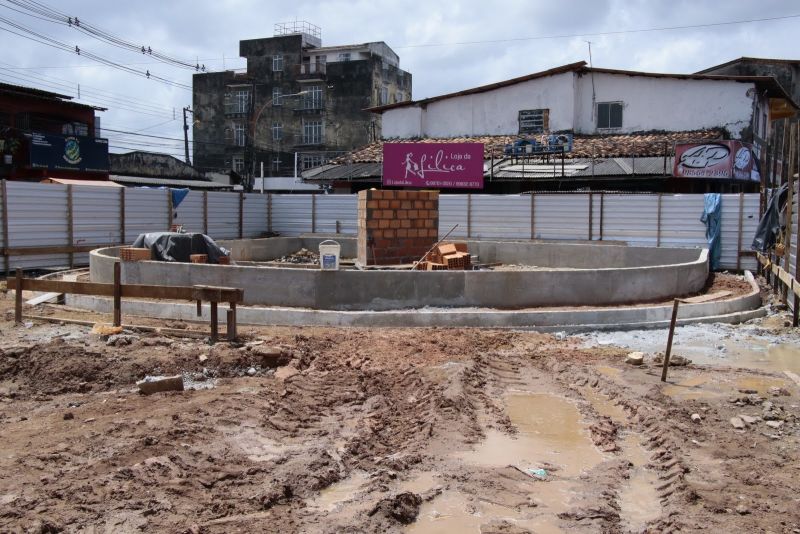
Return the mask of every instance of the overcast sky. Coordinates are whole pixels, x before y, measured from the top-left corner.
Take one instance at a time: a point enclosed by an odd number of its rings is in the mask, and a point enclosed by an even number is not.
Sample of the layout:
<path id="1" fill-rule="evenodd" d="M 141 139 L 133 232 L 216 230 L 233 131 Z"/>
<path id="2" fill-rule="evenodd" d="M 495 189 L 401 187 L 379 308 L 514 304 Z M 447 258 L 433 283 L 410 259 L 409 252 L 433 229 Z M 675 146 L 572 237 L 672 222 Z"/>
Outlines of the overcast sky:
<path id="1" fill-rule="evenodd" d="M 587 40 L 592 41 L 593 66 L 659 72 L 692 72 L 742 56 L 798 59 L 797 31 L 800 26 L 800 3 L 776 0 L 734 0 L 720 1 L 682 0 L 577 0 L 570 2 L 537 1 L 385 2 L 374 0 L 321 1 L 185 0 L 118 2 L 96 0 L 22 0 L 29 5 L 49 7 L 122 38 L 174 58 L 203 64 L 210 70 L 245 68 L 245 61 L 238 57 L 238 40 L 272 36 L 274 23 L 304 19 L 321 27 L 323 46 L 384 41 L 399 54 L 401 67 L 413 74 L 413 99 L 418 99 L 494 82 L 589 58 Z M 191 105 L 191 91 L 98 64 L 85 56 L 87 52 L 152 75 L 190 86 L 193 71 L 155 61 L 152 57 L 114 47 L 67 26 L 24 14 L 28 12 L 8 0 L 0 0 L 0 46 L 5 52 L 0 60 L 0 81 L 37 87 L 77 97 L 80 83 L 80 101 L 110 109 L 99 114 L 104 128 L 182 139 L 182 107 Z M 183 155 L 182 142 L 107 132 L 114 153 L 140 149 Z M 49 38 L 81 49 L 83 56 L 34 42 L 27 31 L 9 26 L 9 21 L 39 34 L 35 39 Z M 786 19 L 686 29 L 616 33 L 610 32 L 699 25 L 790 16 Z"/>

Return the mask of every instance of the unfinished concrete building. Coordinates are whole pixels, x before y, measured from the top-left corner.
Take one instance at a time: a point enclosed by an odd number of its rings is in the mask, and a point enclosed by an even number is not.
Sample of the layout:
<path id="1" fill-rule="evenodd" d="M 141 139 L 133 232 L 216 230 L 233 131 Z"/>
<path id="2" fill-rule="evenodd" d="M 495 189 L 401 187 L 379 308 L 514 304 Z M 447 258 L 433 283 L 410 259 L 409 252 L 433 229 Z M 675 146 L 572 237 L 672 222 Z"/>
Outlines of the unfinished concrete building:
<path id="1" fill-rule="evenodd" d="M 365 108 L 410 100 L 412 91 L 411 74 L 400 69 L 398 55 L 383 42 L 327 47 L 322 47 L 320 27 L 303 22 L 276 24 L 274 37 L 240 41 L 240 55 L 248 60 L 245 72 L 228 71 L 196 74 L 193 80 L 194 129 L 194 160 L 196 167 L 206 170 L 234 170 L 246 178 L 260 175 L 262 166 L 265 176 L 291 176 L 295 171 L 319 166 L 331 157 L 381 138 L 381 118 L 368 112 Z"/>

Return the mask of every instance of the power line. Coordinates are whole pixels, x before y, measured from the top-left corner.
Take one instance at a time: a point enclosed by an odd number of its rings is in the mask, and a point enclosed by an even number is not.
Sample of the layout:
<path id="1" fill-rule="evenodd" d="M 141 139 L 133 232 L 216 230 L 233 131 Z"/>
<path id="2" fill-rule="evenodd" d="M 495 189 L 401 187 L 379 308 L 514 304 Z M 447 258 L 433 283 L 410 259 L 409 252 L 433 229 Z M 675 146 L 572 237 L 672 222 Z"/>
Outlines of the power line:
<path id="1" fill-rule="evenodd" d="M 193 64 L 153 50 L 150 46 L 135 43 L 117 36 L 84 20 L 60 12 L 40 2 L 32 0 L 5 0 L 10 4 L 17 6 L 24 11 L 8 6 L 3 6 L 8 9 L 49 22 L 67 26 L 77 30 L 93 38 L 119 48 L 152 57 L 163 63 L 200 72 L 205 70 L 205 66 L 198 63 Z"/>
<path id="2" fill-rule="evenodd" d="M 761 22 L 773 21 L 800 18 L 800 14 L 793 14 L 784 16 L 770 17 L 690 25 L 657 27 L 640 29 L 618 30 L 613 31 L 570 34 L 554 34 L 550 35 L 488 40 L 482 40 L 404 45 L 391 48 L 400 49 L 465 45 L 502 43 L 552 39 L 586 37 L 640 33 L 705 28 Z"/>
<path id="3" fill-rule="evenodd" d="M 152 74 L 148 70 L 144 72 L 126 66 L 107 59 L 92 53 L 85 50 L 81 50 L 77 45 L 73 47 L 67 44 L 32 30 L 24 26 L 6 18 L 0 16 L 0 23 L 20 31 L 15 31 L 5 27 L 0 27 L 0 29 L 13 34 L 44 45 L 64 51 L 77 54 L 99 63 L 107 65 L 132 74 L 161 82 L 174 87 L 191 90 L 191 86 L 177 82 Z"/>

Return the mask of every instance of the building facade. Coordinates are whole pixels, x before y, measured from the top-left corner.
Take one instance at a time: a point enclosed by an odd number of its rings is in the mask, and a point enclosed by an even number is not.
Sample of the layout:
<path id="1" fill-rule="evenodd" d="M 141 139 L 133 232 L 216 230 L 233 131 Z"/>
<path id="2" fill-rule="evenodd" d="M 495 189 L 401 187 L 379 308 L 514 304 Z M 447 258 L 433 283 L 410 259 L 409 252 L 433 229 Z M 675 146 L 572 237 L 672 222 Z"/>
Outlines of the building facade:
<path id="1" fill-rule="evenodd" d="M 2 155 L 0 162 L 0 178 L 35 181 L 50 178 L 104 180 L 108 178 L 109 163 L 108 154 L 108 141 L 99 136 L 99 120 L 95 113 L 106 109 L 72 102 L 69 96 L 42 90 L 8 84 L 0 84 L 0 151 Z"/>
<path id="2" fill-rule="evenodd" d="M 319 28 L 306 23 L 276 24 L 274 37 L 240 41 L 240 55 L 248 60 L 245 73 L 230 71 L 196 74 L 193 81 L 194 130 L 194 166 L 204 171 L 232 169 L 246 178 L 260 175 L 262 167 L 265 176 L 292 176 L 294 172 L 320 165 L 332 157 L 381 137 L 381 117 L 371 114 L 366 108 L 410 100 L 412 88 L 411 75 L 399 68 L 399 57 L 383 42 L 322 48 Z"/>

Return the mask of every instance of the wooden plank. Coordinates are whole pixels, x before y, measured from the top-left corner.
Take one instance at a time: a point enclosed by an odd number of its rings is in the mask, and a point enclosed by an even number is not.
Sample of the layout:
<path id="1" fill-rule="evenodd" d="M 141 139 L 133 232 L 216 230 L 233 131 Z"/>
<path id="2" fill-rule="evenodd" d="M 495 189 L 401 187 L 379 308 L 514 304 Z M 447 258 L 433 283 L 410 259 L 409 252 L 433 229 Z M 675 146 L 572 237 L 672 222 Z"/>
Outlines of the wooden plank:
<path id="1" fill-rule="evenodd" d="M 109 243 L 105 244 L 84 245 L 72 246 L 66 246 L 62 245 L 56 246 L 30 247 L 25 247 L 7 248 L 3 249 L 3 253 L 10 256 L 40 255 L 46 254 L 73 253 L 81 253 L 90 252 L 94 249 L 120 246 L 120 243 Z"/>
<path id="2" fill-rule="evenodd" d="M 792 284 L 793 278 L 789 272 L 782 268 L 780 268 L 780 270 L 778 274 L 780 280 L 790 287 Z"/>
<path id="3" fill-rule="evenodd" d="M 197 300 L 229 302 L 242 302 L 244 290 L 236 288 L 194 286 L 166 286 L 125 284 L 120 286 L 121 290 L 121 297 L 130 298 L 144 298 L 182 300 Z M 76 282 L 57 280 L 44 280 L 27 278 L 22 281 L 22 290 L 103 296 L 114 296 L 114 284 L 90 282 Z M 8 289 L 17 289 L 17 278 L 7 278 Z"/>
<path id="4" fill-rule="evenodd" d="M 212 343 L 216 343 L 218 339 L 218 306 L 217 302 L 213 301 L 210 304 L 210 322 L 211 332 L 210 339 Z"/>
<path id="5" fill-rule="evenodd" d="M 63 293 L 52 292 L 48 293 L 45 293 L 29 300 L 24 303 L 28 305 L 34 306 L 51 301 L 58 298 L 63 295 Z"/>
<path id="6" fill-rule="evenodd" d="M 8 201 L 7 182 L 4 178 L 0 183 L 0 201 L 2 201 L 2 229 L 4 240 L 4 248 L 8 249 L 10 242 L 9 243 L 8 214 Z M 9 254 L 4 250 L 3 252 L 6 273 L 10 273 L 10 261 Z"/>
<path id="7" fill-rule="evenodd" d="M 700 303 L 707 302 L 730 296 L 733 293 L 730 291 L 718 291 L 711 293 L 707 294 L 688 298 L 681 299 L 682 302 L 687 303 Z"/>
<path id="8" fill-rule="evenodd" d="M 67 223 L 68 245 L 71 249 L 74 245 L 74 229 L 73 186 L 71 185 L 67 185 Z M 74 268 L 74 252 L 70 251 L 69 254 L 69 265 L 70 269 Z"/>

